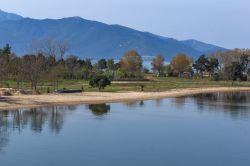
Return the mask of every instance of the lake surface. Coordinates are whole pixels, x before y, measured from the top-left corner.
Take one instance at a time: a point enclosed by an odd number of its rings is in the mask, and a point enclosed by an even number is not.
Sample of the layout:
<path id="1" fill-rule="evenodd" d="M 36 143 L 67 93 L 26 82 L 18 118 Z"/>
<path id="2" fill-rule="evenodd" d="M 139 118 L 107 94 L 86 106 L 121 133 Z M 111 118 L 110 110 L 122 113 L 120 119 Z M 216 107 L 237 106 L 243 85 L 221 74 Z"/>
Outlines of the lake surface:
<path id="1" fill-rule="evenodd" d="M 244 92 L 240 93 L 217 93 L 192 96 L 192 97 L 139 102 L 95 105 L 62 106 L 37 109 L 27 109 L 7 111 L 0 111 L 0 166 L 169 166 L 250 166 L 250 93 Z"/>

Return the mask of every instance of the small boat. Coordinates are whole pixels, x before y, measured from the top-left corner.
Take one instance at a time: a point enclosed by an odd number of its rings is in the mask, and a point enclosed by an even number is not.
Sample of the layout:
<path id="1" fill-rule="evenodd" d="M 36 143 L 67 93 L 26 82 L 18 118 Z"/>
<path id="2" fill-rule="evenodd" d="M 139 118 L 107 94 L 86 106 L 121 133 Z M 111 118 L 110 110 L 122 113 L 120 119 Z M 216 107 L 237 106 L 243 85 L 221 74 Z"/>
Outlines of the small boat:
<path id="1" fill-rule="evenodd" d="M 55 93 L 82 93 L 82 90 L 72 89 L 68 90 L 57 90 L 53 92 Z"/>

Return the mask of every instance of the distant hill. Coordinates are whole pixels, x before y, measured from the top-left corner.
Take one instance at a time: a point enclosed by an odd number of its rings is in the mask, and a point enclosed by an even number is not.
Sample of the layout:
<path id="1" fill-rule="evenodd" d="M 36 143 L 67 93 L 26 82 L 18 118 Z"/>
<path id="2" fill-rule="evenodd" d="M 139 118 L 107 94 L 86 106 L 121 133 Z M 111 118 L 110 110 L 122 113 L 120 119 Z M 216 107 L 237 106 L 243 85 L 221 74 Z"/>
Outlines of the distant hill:
<path id="1" fill-rule="evenodd" d="M 190 40 L 186 40 L 180 41 L 184 44 L 195 49 L 196 50 L 197 50 L 205 54 L 207 54 L 215 51 L 216 50 L 222 51 L 226 51 L 227 49 L 217 46 L 210 44 L 209 44 L 195 40 L 191 39 Z"/>
<path id="2" fill-rule="evenodd" d="M 16 14 L 9 13 L 5 12 L 0 9 L 0 21 L 9 20 L 18 20 L 23 18 L 23 17 Z"/>
<path id="3" fill-rule="evenodd" d="M 27 54 L 31 51 L 30 47 L 32 40 L 38 39 L 39 40 L 53 39 L 58 40 L 66 40 L 70 45 L 70 53 L 83 58 L 93 58 L 97 59 L 102 58 L 111 58 L 118 59 L 127 51 L 133 49 L 137 50 L 142 56 L 153 56 L 157 54 L 161 54 L 165 56 L 166 60 L 170 60 L 176 53 L 184 53 L 194 57 L 196 57 L 204 53 L 212 52 L 220 50 L 224 50 L 224 48 L 219 47 L 193 40 L 193 42 L 185 41 L 180 41 L 170 38 L 163 37 L 146 32 L 143 32 L 122 26 L 118 25 L 110 25 L 94 21 L 83 19 L 79 17 L 74 17 L 59 19 L 48 19 L 40 20 L 28 18 L 23 18 L 20 16 L 13 14 L 12 16 L 6 17 L 0 22 L 0 46 L 8 43 L 12 46 L 14 51 L 19 55 Z M 2 15 L 4 15 L 2 11 Z"/>

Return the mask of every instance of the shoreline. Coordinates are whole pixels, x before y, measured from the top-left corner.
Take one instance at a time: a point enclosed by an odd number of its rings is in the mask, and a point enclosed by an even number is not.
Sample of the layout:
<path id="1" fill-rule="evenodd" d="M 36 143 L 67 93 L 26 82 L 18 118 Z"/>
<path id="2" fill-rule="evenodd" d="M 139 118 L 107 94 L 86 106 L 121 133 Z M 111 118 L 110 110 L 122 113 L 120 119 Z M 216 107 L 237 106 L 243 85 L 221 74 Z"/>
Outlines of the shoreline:
<path id="1" fill-rule="evenodd" d="M 177 89 L 173 89 L 168 91 L 158 92 L 87 92 L 75 94 L 56 94 L 34 95 L 28 95 L 8 96 L 0 98 L 0 110 L 23 109 L 35 108 L 53 106 L 66 105 L 89 104 L 115 103 L 124 102 L 129 102 L 147 100 L 154 100 L 168 98 L 174 98 L 181 97 L 190 96 L 198 94 L 210 93 L 221 92 L 229 92 L 246 91 L 250 91 L 250 87 L 210 87 L 208 88 L 195 88 Z"/>

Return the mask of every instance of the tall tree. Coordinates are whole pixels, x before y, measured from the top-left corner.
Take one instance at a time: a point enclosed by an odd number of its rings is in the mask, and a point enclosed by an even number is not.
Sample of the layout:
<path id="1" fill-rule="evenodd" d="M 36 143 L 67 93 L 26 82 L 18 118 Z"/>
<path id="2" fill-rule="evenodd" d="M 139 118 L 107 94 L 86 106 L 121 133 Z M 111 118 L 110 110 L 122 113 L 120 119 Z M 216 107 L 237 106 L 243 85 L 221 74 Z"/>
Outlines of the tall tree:
<path id="1" fill-rule="evenodd" d="M 69 49 L 69 46 L 68 42 L 64 41 L 59 41 L 61 40 L 57 41 L 57 45 L 60 56 L 60 59 L 63 60 L 66 53 Z"/>
<path id="2" fill-rule="evenodd" d="M 104 59 L 100 59 L 97 64 L 97 68 L 101 70 L 108 68 L 107 67 L 107 61 Z"/>
<path id="3" fill-rule="evenodd" d="M 159 55 L 158 55 L 154 58 L 153 59 L 151 63 L 153 72 L 154 71 L 157 72 L 158 76 L 159 75 L 163 72 L 164 68 L 164 62 L 165 60 L 163 56 Z"/>
<path id="4" fill-rule="evenodd" d="M 224 79 L 232 79 L 232 69 L 235 68 L 234 66 L 240 65 L 243 70 L 244 70 L 243 73 L 245 74 L 248 68 L 248 60 L 250 56 L 250 50 L 248 49 L 233 49 L 235 50 L 230 50 L 223 52 L 217 52 L 210 55 L 210 57 L 212 57 L 218 59 L 219 65 L 219 67 L 218 68 L 221 75 Z"/>
<path id="5" fill-rule="evenodd" d="M 58 50 L 57 43 L 54 39 L 48 38 L 50 39 L 45 40 L 43 44 L 43 49 L 42 49 L 44 54 L 48 56 L 51 56 L 55 58 L 56 60 L 57 58 L 57 54 Z"/>
<path id="6" fill-rule="evenodd" d="M 37 84 L 40 79 L 41 79 L 42 75 L 46 73 L 47 69 L 47 61 L 46 57 L 41 54 L 37 55 L 34 55 L 30 54 L 32 55 L 25 55 L 22 60 L 23 60 L 23 69 L 24 75 L 27 80 L 31 82 L 31 87 L 35 90 L 37 90 Z"/>
<path id="7" fill-rule="evenodd" d="M 86 59 L 84 64 L 83 65 L 82 69 L 83 75 L 83 79 L 87 80 L 88 78 L 89 80 L 93 67 L 92 63 L 90 59 Z"/>
<path id="8" fill-rule="evenodd" d="M 208 62 L 206 66 L 206 70 L 210 75 L 211 77 L 215 72 L 215 70 L 217 70 L 219 66 L 219 62 L 217 58 L 210 57 L 209 59 L 208 57 Z"/>
<path id="9" fill-rule="evenodd" d="M 130 51 L 124 54 L 123 58 L 121 60 L 120 64 L 122 69 L 127 73 L 131 75 L 141 74 L 143 61 L 142 60 L 141 55 L 137 52 L 133 50 L 131 51 Z"/>
<path id="10" fill-rule="evenodd" d="M 7 44 L 1 49 L 0 54 L 0 79 L 2 80 L 7 77 L 9 73 L 11 68 L 10 67 L 10 63 L 15 56 L 12 52 L 11 50 L 11 46 L 8 44 Z"/>
<path id="11" fill-rule="evenodd" d="M 73 79 L 74 77 L 74 75 L 76 67 L 78 61 L 78 57 L 74 55 L 70 55 L 65 61 L 66 66 L 67 68 L 68 74 L 68 78 Z"/>
<path id="12" fill-rule="evenodd" d="M 194 62 L 193 67 L 201 77 L 203 77 L 203 73 L 206 71 L 208 63 L 209 63 L 208 59 L 204 54 L 202 55 Z"/>
<path id="13" fill-rule="evenodd" d="M 173 58 L 171 62 L 171 68 L 176 72 L 179 74 L 179 77 L 183 72 L 188 71 L 189 71 L 191 67 L 192 59 L 184 54 L 178 54 L 174 57 Z"/>
<path id="14" fill-rule="evenodd" d="M 115 70 L 115 64 L 113 59 L 108 59 L 107 62 L 107 69 L 111 71 Z"/>
<path id="15" fill-rule="evenodd" d="M 2 54 L 9 55 L 11 55 L 11 46 L 8 44 L 6 44 L 4 48 L 2 50 Z"/>
<path id="16" fill-rule="evenodd" d="M 11 71 L 10 69 L 10 74 L 12 74 L 14 78 L 14 79 L 16 82 L 16 88 L 19 89 L 20 89 L 20 85 L 21 81 L 25 78 L 22 77 L 24 77 L 23 72 L 23 65 L 24 61 L 23 63 L 22 58 L 18 57 L 14 57 L 11 61 L 9 65 L 10 65 Z"/>

